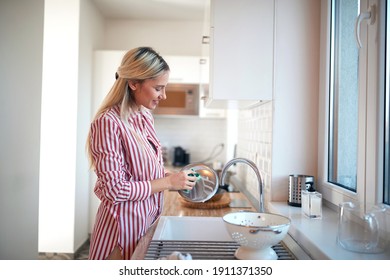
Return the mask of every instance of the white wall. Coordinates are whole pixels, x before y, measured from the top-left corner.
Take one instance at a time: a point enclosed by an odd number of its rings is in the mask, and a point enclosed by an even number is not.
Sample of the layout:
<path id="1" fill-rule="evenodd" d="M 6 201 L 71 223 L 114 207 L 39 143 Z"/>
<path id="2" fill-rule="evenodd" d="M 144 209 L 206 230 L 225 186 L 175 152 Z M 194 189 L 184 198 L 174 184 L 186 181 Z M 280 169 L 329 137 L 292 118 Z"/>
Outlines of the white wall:
<path id="1" fill-rule="evenodd" d="M 211 163 L 215 161 L 225 162 L 227 145 L 227 126 L 226 119 L 213 119 L 191 118 L 171 118 L 155 117 L 155 129 L 161 143 L 169 149 L 169 159 L 172 164 L 173 156 L 173 147 L 180 146 L 190 153 L 190 162 L 197 162 L 201 161 L 205 163 Z M 224 149 L 214 160 L 206 162 L 202 161 L 209 157 L 215 147 L 221 143 L 224 144 Z M 215 152 L 220 151 L 219 147 Z"/>
<path id="2" fill-rule="evenodd" d="M 87 158 L 85 152 L 85 143 L 90 122 L 93 49 L 102 41 L 103 23 L 99 13 L 89 1 L 74 0 L 70 1 L 56 0 L 47 0 L 45 4 L 43 74 L 42 105 L 41 158 L 40 179 L 39 252 L 50 252 L 73 253 L 88 239 L 89 174 Z"/>
<path id="3" fill-rule="evenodd" d="M 320 1 L 304 0 L 291 1 L 287 0 L 276 0 L 276 7 L 277 11 L 276 19 L 275 56 L 275 83 L 273 103 L 274 108 L 273 115 L 272 172 L 272 201 L 286 201 L 288 194 L 288 175 L 296 173 L 317 176 L 317 140 L 319 85 Z"/>
<path id="4" fill-rule="evenodd" d="M 43 26 L 44 0 L 1 0 L 0 5 L 0 111 L 0 129 L 1 133 L 0 144 L 0 259 L 38 259 L 38 216 L 40 129 L 42 67 Z"/>
<path id="5" fill-rule="evenodd" d="M 90 193 L 89 189 L 90 179 L 88 175 L 91 172 L 88 168 L 88 162 L 85 150 L 85 145 L 90 124 L 91 118 L 92 106 L 91 99 L 92 101 L 93 65 L 93 53 L 94 49 L 101 48 L 104 41 L 104 20 L 93 4 L 89 1 L 80 1 L 80 31 L 79 35 L 80 39 L 79 60 L 78 96 L 77 109 L 77 135 L 76 158 L 76 173 L 75 206 L 75 222 L 74 245 L 75 251 L 85 242 L 89 235 L 89 227 L 88 225 L 90 217 L 89 209 L 90 199 Z"/>
<path id="6" fill-rule="evenodd" d="M 39 252 L 63 252 L 72 253 L 74 250 L 73 246 L 75 225 L 75 197 L 77 110 L 78 89 L 79 13 L 79 0 L 64 1 L 58 0 L 45 1 L 44 40 L 43 67 L 42 96 L 41 144 L 39 212 Z"/>

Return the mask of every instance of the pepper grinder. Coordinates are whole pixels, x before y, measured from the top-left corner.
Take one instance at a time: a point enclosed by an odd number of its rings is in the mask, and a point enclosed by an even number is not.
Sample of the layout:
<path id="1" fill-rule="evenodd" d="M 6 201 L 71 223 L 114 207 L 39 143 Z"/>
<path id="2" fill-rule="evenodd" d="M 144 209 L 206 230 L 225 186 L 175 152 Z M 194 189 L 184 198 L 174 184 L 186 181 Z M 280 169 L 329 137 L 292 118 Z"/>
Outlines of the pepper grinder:
<path id="1" fill-rule="evenodd" d="M 302 190 L 301 194 L 302 212 L 306 217 L 313 219 L 321 219 L 322 217 L 322 194 L 318 192 L 313 188 L 313 184 L 310 184 L 310 187 L 306 190 Z"/>

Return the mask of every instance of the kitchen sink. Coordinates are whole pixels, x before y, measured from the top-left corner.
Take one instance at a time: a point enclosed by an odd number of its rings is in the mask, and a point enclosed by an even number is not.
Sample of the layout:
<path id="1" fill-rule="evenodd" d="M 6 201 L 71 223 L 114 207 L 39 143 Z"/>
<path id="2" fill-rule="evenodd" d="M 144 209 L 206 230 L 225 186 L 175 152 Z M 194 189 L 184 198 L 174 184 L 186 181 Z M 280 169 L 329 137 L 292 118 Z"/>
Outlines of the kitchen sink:
<path id="1" fill-rule="evenodd" d="M 161 216 L 152 239 L 155 240 L 173 240 L 196 241 L 232 241 L 230 236 L 225 227 L 222 217 L 210 217 L 188 216 Z"/>
<path id="2" fill-rule="evenodd" d="M 235 260 L 234 254 L 240 245 L 232 240 L 224 224 L 222 217 L 179 216 L 161 216 L 156 227 L 156 229 L 144 258 L 147 260 L 153 260 L 165 257 L 176 251 L 190 254 L 194 260 Z M 292 260 L 296 258 L 290 250 L 282 242 L 272 247 L 274 248 L 279 260 Z"/>

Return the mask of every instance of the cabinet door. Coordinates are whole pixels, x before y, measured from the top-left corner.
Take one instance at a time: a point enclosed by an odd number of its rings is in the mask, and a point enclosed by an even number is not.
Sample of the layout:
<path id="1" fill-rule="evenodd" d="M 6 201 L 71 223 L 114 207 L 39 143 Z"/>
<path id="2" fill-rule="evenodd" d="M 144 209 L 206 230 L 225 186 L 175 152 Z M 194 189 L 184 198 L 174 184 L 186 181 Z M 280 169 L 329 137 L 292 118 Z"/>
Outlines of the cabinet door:
<path id="1" fill-rule="evenodd" d="M 196 56 L 163 56 L 165 60 L 166 60 L 170 67 L 170 72 L 169 83 L 180 83 L 195 84 L 199 84 L 201 76 L 200 63 L 200 57 Z"/>
<path id="2" fill-rule="evenodd" d="M 251 100 L 255 101 L 272 99 L 273 69 L 274 23 L 274 0 L 211 0 L 210 60 L 210 98 L 213 100 Z"/>
<path id="3" fill-rule="evenodd" d="M 93 112 L 95 112 L 102 102 L 104 98 L 110 90 L 115 80 L 115 73 L 120 65 L 122 58 L 126 51 L 101 50 L 103 51 L 95 51 L 94 58 L 94 68 L 93 95 L 92 102 Z M 200 60 L 200 57 L 190 56 L 163 56 L 170 66 L 171 70 L 169 83 L 178 83 L 199 84 L 200 88 L 200 98 L 208 92 L 208 67 L 209 69 L 208 59 Z M 225 118 L 225 110 L 218 110 L 208 109 L 204 107 L 204 101 L 200 100 L 200 112 L 198 116 L 208 118 Z"/>
<path id="4" fill-rule="evenodd" d="M 209 52 L 210 32 L 210 2 L 211 1 L 207 0 L 205 2 L 204 12 L 203 27 L 201 42 L 202 43 L 201 48 L 201 52 L 202 58 L 208 58 L 210 54 Z"/>
<path id="5" fill-rule="evenodd" d="M 102 100 L 111 88 L 115 80 L 115 73 L 121 62 L 122 58 L 126 51 L 101 50 L 103 51 L 95 51 L 94 86 L 94 98 L 97 103 L 100 104 Z M 178 83 L 199 84 L 201 79 L 200 58 L 196 56 L 163 56 L 171 68 L 169 82 L 172 83 Z"/>

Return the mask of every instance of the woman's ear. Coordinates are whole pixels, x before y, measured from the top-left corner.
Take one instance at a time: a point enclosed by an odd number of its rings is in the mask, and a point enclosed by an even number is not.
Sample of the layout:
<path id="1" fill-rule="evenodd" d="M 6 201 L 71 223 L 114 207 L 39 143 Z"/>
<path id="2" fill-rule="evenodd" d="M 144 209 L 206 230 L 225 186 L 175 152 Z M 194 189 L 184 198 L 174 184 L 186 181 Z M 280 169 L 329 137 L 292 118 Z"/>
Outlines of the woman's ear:
<path id="1" fill-rule="evenodd" d="M 137 86 L 138 82 L 132 81 L 128 81 L 128 86 L 129 86 L 131 90 L 136 90 L 137 88 Z"/>

